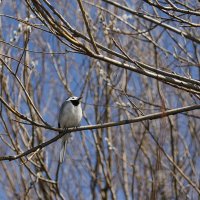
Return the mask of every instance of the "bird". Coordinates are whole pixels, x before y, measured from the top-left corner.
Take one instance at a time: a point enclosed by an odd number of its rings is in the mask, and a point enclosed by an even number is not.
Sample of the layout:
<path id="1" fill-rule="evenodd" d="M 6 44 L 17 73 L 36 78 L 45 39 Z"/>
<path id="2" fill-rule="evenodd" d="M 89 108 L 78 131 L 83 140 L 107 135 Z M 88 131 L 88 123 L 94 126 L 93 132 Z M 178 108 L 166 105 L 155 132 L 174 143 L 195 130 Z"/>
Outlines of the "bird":
<path id="1" fill-rule="evenodd" d="M 82 118 L 82 112 L 81 101 L 82 97 L 71 96 L 65 100 L 61 106 L 59 111 L 58 122 L 58 128 L 62 128 L 67 130 L 68 128 L 77 127 L 79 126 Z M 71 137 L 71 134 L 69 133 L 65 134 L 62 139 L 62 144 L 60 154 L 60 162 L 62 163 L 64 159 L 66 150 L 66 146 L 68 142 Z M 62 133 L 62 130 L 61 132 L 58 133 Z"/>

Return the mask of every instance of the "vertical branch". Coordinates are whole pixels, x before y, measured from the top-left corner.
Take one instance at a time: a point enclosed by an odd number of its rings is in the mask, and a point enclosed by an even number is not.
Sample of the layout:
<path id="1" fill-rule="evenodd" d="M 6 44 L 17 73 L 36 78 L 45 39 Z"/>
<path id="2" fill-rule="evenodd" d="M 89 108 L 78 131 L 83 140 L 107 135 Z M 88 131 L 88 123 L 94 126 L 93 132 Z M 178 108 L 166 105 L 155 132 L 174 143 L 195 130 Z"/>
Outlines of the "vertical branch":
<path id="1" fill-rule="evenodd" d="M 82 13 L 83 17 L 86 27 L 87 31 L 89 36 L 94 49 L 97 54 L 99 54 L 97 47 L 94 40 L 93 36 L 91 32 L 89 23 L 88 22 L 85 10 L 83 7 L 82 2 L 82 0 L 78 0 L 78 3 Z"/>

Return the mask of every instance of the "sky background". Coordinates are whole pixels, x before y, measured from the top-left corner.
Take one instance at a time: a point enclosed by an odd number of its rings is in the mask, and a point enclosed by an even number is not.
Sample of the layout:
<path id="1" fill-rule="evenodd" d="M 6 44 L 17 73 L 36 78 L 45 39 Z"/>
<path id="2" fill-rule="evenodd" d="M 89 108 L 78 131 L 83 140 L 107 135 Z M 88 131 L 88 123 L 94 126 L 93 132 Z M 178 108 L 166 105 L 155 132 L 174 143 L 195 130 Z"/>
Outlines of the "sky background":
<path id="1" fill-rule="evenodd" d="M 175 108 L 199 103 L 199 99 L 189 93 L 158 82 L 154 79 L 142 75 L 78 53 L 62 42 L 45 27 L 26 6 L 25 1 L 3 1 L 0 5 L 1 45 L 1 55 L 14 72 L 19 66 L 17 75 L 28 91 L 35 105 L 44 119 L 53 127 L 57 127 L 57 121 L 58 111 L 63 101 L 70 95 L 68 89 L 76 96 L 83 96 L 82 104 L 84 115 L 80 125 L 95 124 L 132 118 L 138 116 L 127 97 L 122 92 L 122 87 L 136 105 L 146 114 L 158 112 L 166 108 Z M 109 165 L 116 191 L 116 199 L 126 199 L 124 185 L 124 168 L 130 184 L 135 188 L 135 200 L 141 194 L 137 189 L 141 187 L 146 188 L 153 178 L 159 158 L 159 150 L 149 135 L 144 139 L 147 157 L 140 150 L 137 157 L 138 144 L 144 133 L 152 132 L 161 144 L 166 152 L 171 155 L 171 138 L 175 137 L 176 161 L 183 168 L 185 173 L 194 181 L 199 180 L 199 138 L 198 111 L 193 111 L 194 118 L 181 114 L 170 118 L 173 128 L 167 119 L 159 119 L 151 122 L 149 130 L 147 131 L 141 123 L 107 129 L 91 131 L 86 131 L 74 134 L 74 140 L 68 145 L 65 163 L 60 169 L 58 184 L 62 193 L 68 198 L 80 199 L 80 194 L 92 200 L 91 189 L 93 179 L 90 167 L 97 171 L 96 177 L 100 181 L 94 189 L 98 195 L 106 185 L 106 178 L 101 168 Z M 199 45 L 194 42 L 143 19 L 101 1 L 92 2 L 83 4 L 88 13 L 88 18 L 96 41 L 121 54 L 119 49 L 110 41 L 113 37 L 126 51 L 131 58 L 166 71 L 173 72 L 183 76 L 199 80 L 200 75 L 199 66 Z M 5 108 L 0 104 L 3 118 L 8 126 L 8 130 L 13 139 L 17 141 L 23 151 L 28 149 L 24 142 L 28 138 L 34 137 L 35 145 L 47 140 L 57 135 L 56 132 L 27 125 L 20 127 L 11 120 L 16 118 L 13 114 L 8 115 Z M 34 120 L 38 120 L 33 111 L 27 103 L 27 98 L 19 88 L 13 75 L 5 68 L 0 67 L 1 72 L 5 78 L 8 90 L 8 94 L 1 89 L 3 98 L 11 105 L 15 105 L 18 111 Z M 76 1 L 49 1 L 74 28 L 87 36 L 87 32 L 83 22 L 81 13 Z M 22 172 L 29 185 L 34 179 L 26 168 L 19 160 L 10 162 L 4 161 L 9 170 L 17 193 L 23 194 L 21 176 Z M 44 159 L 47 169 L 53 180 L 55 179 L 59 156 L 60 140 L 44 148 Z M 171 18 L 165 13 L 156 8 L 157 14 L 165 23 L 181 30 L 188 31 L 195 34 L 199 34 L 199 27 L 188 27 Z M 127 5 L 132 9 L 155 17 L 155 9 L 142 1 L 126 1 Z M 28 50 L 21 61 L 28 64 L 28 68 L 13 59 L 19 60 L 23 52 L 27 26 L 20 22 L 19 19 L 25 20 L 37 25 L 39 28 L 32 27 L 28 44 Z M 6 190 L 9 186 L 4 167 L 1 164 L 0 199 L 7 199 L 12 198 Z M 164 176 L 170 178 L 165 180 L 165 186 L 171 183 L 173 178 L 169 175 L 173 169 L 165 157 L 161 157 L 160 163 L 165 171 Z M 3 142 L 0 143 L 1 155 L 15 155 L 16 153 Z M 184 179 L 180 178 L 184 187 L 189 187 L 188 195 L 194 200 L 197 195 Z M 133 181 L 133 168 L 128 165 L 133 162 L 136 157 L 136 174 L 142 181 Z M 100 10 L 89 4 L 99 5 L 120 17 L 120 19 L 115 18 L 108 13 Z M 96 141 L 100 141 L 100 146 L 103 157 L 102 166 L 99 163 Z M 1 118 L 0 127 L 0 134 L 6 134 L 5 126 Z M 199 23 L 198 16 L 191 15 L 189 20 L 195 23 Z M 121 58 L 113 56 L 101 51 L 106 56 L 124 62 Z M 36 173 L 40 170 L 30 163 L 29 167 Z M 191 1 L 190 7 L 200 6 L 196 1 Z M 110 151 L 110 139 L 115 150 Z M 170 191 L 171 199 L 175 198 L 174 193 Z M 78 38 L 83 44 L 88 45 L 83 39 Z M 128 160 L 125 167 L 123 156 Z M 183 19 L 189 19 L 187 15 L 182 15 Z M 42 170 L 41 174 L 46 178 L 46 173 Z M 112 199 L 111 193 L 108 191 L 108 198 Z M 151 172 L 148 162 L 150 162 L 153 170 Z M 157 47 L 150 41 L 156 41 Z M 164 104 L 160 97 L 164 95 Z M 119 34 L 116 30 L 125 31 Z M 11 142 L 6 135 L 5 140 Z M 143 34 L 137 33 L 139 29 Z M 36 183 L 34 187 L 40 187 Z M 185 9 L 180 4 L 179 7 Z M 185 155 L 188 150 L 189 155 Z"/>

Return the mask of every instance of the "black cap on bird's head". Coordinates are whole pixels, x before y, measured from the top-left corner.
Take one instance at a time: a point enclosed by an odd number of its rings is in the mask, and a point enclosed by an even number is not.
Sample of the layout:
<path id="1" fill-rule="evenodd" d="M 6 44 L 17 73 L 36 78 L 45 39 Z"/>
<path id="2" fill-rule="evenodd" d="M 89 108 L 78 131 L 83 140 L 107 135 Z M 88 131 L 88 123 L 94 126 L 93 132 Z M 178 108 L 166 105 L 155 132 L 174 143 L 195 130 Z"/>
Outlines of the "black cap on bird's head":
<path id="1" fill-rule="evenodd" d="M 80 102 L 80 100 L 83 98 L 81 97 L 72 96 L 67 99 L 65 100 L 67 101 L 71 101 L 71 102 L 74 106 L 78 106 Z"/>

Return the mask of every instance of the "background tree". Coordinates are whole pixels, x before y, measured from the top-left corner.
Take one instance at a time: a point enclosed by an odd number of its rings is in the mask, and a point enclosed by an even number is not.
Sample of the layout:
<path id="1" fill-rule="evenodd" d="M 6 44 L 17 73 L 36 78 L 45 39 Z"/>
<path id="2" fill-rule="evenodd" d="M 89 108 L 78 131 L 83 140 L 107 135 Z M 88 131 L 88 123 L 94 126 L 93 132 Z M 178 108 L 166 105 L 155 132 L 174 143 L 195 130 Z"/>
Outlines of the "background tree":
<path id="1" fill-rule="evenodd" d="M 89 1 L 85 0 L 69 1 L 26 0 L 21 1 L 1 1 L 0 8 L 0 101 L 0 149 L 0 169 L 1 173 L 0 182 L 0 199 L 7 199 L 189 199 L 197 199 L 200 194 L 199 182 L 200 164 L 199 154 L 200 130 L 199 116 L 200 74 L 200 50 L 199 46 L 200 40 L 199 18 L 200 14 L 200 3 L 196 0 L 173 1 L 169 0 L 157 1 L 145 0 L 141 1 L 133 0 L 113 1 L 107 0 Z M 71 94 L 83 96 L 83 115 L 82 126 L 73 132 L 74 138 L 68 145 L 66 160 L 61 166 L 59 160 L 60 143 L 57 126 L 57 113 L 62 102 Z"/>

